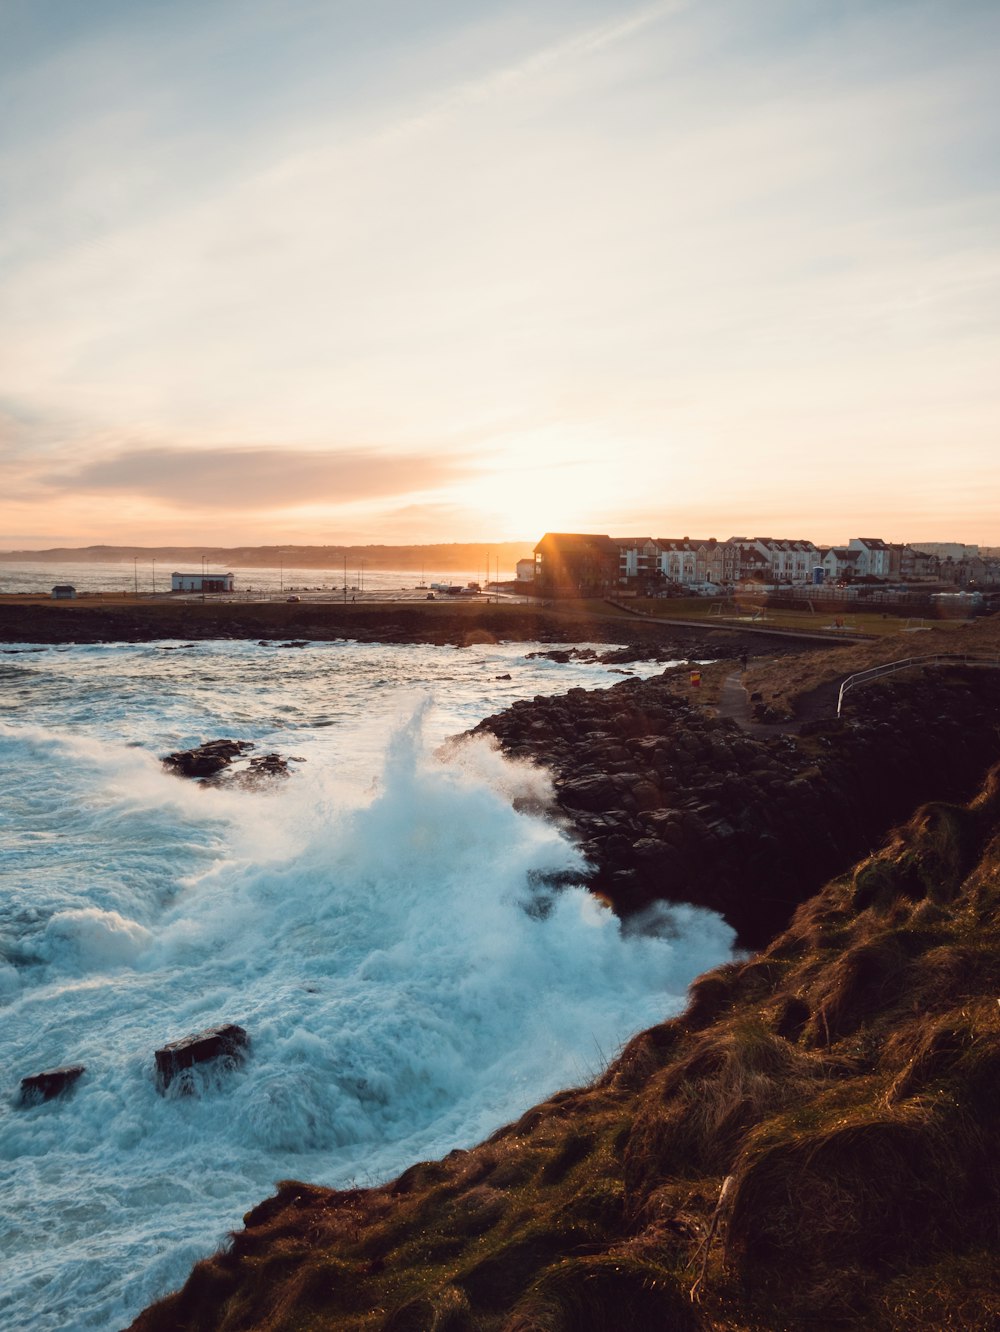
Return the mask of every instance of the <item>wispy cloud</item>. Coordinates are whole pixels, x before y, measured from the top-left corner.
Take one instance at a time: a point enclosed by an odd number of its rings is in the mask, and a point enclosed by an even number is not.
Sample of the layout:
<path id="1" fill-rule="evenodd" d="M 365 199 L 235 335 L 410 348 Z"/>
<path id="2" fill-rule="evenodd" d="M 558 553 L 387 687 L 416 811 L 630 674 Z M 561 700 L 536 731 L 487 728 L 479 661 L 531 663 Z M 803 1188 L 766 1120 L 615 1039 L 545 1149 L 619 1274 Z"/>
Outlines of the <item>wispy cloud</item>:
<path id="1" fill-rule="evenodd" d="M 74 468 L 44 473 L 36 479 L 41 487 L 59 495 L 129 495 L 179 507 L 212 510 L 249 509 L 281 509 L 299 506 L 333 506 L 431 491 L 466 476 L 470 466 L 453 458 L 339 449 L 324 453 L 296 449 L 235 447 L 222 449 L 186 449 L 152 448 L 128 450 Z"/>
<path id="2" fill-rule="evenodd" d="M 453 508 L 539 517 L 554 504 L 567 525 L 607 508 L 623 518 L 659 495 L 667 531 L 679 507 L 700 515 L 706 494 L 765 512 L 796 511 L 807 468 L 864 465 L 863 486 L 922 504 L 925 469 L 948 466 L 993 479 L 1000 414 L 993 381 L 1000 352 L 1000 179 L 993 145 L 1000 9 L 970 0 L 943 7 L 863 0 L 828 6 L 783 0 L 663 0 L 626 7 L 609 0 L 439 0 L 433 5 L 206 0 L 156 8 L 96 0 L 87 17 L 48 33 L 39 17 L 21 59 L 9 45 L 7 76 L 22 115 L 0 127 L 0 169 L 13 195 L 0 232 L 0 391 L 19 404 L 0 446 L 16 463 L 5 494 L 87 497 L 88 522 L 108 520 L 100 498 L 134 496 L 161 506 L 354 504 L 359 525 L 416 496 L 414 522 L 457 522 Z M 942 485 L 954 520 L 981 521 L 966 499 Z M 829 505 L 851 508 L 850 488 L 825 485 Z M 564 474 L 549 485 L 539 462 Z"/>

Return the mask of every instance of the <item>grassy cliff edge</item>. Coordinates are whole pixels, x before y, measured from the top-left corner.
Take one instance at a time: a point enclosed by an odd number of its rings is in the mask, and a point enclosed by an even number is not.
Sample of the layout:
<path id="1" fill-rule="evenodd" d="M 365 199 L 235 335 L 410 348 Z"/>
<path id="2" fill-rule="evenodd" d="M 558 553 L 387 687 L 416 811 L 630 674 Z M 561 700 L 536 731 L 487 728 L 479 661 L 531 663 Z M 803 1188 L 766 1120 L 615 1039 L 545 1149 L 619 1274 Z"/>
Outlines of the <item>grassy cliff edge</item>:
<path id="1" fill-rule="evenodd" d="M 560 1093 L 473 1149 L 416 1165 L 384 1187 L 338 1192 L 289 1181 L 250 1214 L 227 1250 L 197 1265 L 184 1288 L 140 1315 L 134 1332 L 174 1329 L 383 1329 L 387 1332 L 599 1332 L 612 1329 L 829 1327 L 975 1329 L 1000 1323 L 1000 1283 L 994 1258 L 1000 1225 L 1000 1170 L 994 1150 L 1000 1115 L 1000 769 L 994 769 L 978 797 L 966 806 L 939 802 L 924 806 L 880 850 L 798 909 L 789 929 L 753 959 L 712 971 L 695 982 L 685 1014 L 636 1036 L 594 1085 Z"/>

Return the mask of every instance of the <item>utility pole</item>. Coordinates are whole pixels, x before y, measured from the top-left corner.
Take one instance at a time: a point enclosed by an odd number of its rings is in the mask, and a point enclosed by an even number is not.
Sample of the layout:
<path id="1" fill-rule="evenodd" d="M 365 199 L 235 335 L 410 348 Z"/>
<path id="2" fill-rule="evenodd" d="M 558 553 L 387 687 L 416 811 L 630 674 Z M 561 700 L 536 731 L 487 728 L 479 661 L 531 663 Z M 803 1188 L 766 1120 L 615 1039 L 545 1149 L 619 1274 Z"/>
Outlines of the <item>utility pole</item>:
<path id="1" fill-rule="evenodd" d="M 135 555 L 133 560 L 134 566 L 134 592 L 137 598 L 138 594 L 137 560 Z"/>
<path id="2" fill-rule="evenodd" d="M 343 559 L 343 599 L 345 605 L 347 601 L 347 557 L 345 552 Z"/>
<path id="3" fill-rule="evenodd" d="M 152 561 L 152 591 L 154 598 L 156 594 L 155 573 L 155 558 Z"/>

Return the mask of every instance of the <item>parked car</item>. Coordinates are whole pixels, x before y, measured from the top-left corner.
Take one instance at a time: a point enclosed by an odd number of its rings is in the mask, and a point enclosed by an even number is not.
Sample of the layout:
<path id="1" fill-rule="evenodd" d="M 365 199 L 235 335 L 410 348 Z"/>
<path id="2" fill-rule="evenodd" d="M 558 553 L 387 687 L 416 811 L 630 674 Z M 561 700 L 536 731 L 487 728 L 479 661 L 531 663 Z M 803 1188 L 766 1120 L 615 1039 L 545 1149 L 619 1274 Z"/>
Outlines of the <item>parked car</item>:
<path id="1" fill-rule="evenodd" d="M 298 595 L 294 595 L 290 595 L 286 598 L 286 602 L 291 603 L 299 603 L 301 599 Z"/>

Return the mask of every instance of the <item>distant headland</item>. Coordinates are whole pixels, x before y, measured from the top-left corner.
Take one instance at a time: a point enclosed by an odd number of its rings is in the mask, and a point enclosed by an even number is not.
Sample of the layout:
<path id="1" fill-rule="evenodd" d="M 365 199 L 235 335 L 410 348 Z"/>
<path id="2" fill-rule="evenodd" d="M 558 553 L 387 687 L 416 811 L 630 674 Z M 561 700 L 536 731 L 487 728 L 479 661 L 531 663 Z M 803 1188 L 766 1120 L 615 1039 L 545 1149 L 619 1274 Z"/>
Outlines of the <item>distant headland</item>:
<path id="1" fill-rule="evenodd" d="M 519 559 L 532 557 L 533 541 L 482 543 L 445 543 L 425 545 L 300 545 L 290 544 L 228 547 L 207 545 L 197 546 L 170 545 L 155 547 L 124 545 L 94 545 L 78 548 L 60 547 L 41 550 L 0 550 L 0 562 L 126 562 L 136 559 L 196 563 L 201 560 L 229 567 L 268 568 L 283 564 L 301 568 L 340 569 L 345 561 L 353 569 L 363 560 L 367 569 L 461 571 L 485 567 L 487 559 L 499 559 L 501 566 L 509 568 Z"/>

